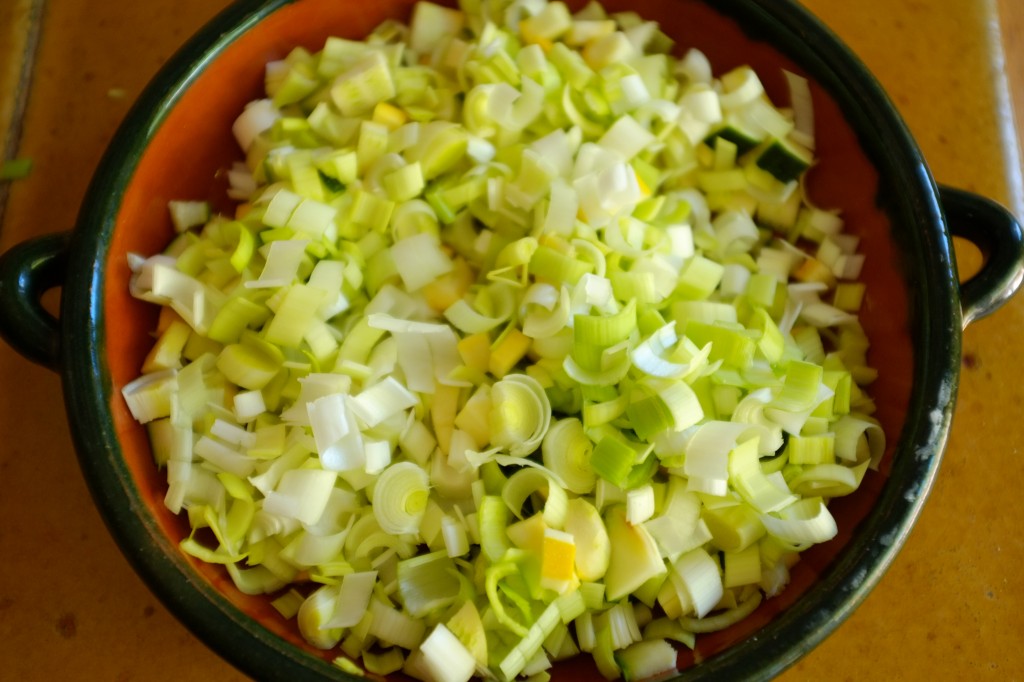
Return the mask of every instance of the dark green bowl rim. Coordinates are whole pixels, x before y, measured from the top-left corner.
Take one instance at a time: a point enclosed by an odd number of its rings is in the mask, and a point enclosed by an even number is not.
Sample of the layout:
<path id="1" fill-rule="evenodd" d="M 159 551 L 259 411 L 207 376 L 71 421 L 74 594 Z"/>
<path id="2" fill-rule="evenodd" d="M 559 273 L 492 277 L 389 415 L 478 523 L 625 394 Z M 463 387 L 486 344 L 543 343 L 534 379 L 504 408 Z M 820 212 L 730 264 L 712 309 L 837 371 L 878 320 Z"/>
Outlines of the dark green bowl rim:
<path id="1" fill-rule="evenodd" d="M 912 289 L 911 324 L 915 354 L 911 400 L 889 477 L 876 504 L 845 549 L 801 599 L 752 636 L 674 678 L 770 679 L 798 660 L 844 621 L 882 577 L 909 533 L 935 478 L 948 434 L 958 382 L 962 323 L 958 281 L 952 246 L 935 183 L 914 140 L 883 89 L 852 51 L 805 9 L 792 0 L 702 0 L 799 63 L 839 102 L 884 181 L 886 206 L 892 220 L 902 226 L 899 247 Z M 246 616 L 194 572 L 148 514 L 124 460 L 108 406 L 113 390 L 104 356 L 104 277 L 108 250 L 122 196 L 147 142 L 183 93 L 211 61 L 244 32 L 291 0 L 242 0 L 228 7 L 185 44 L 155 77 L 127 115 L 97 169 L 82 206 L 72 240 L 62 306 L 61 363 L 66 405 L 80 465 L 98 508 L 120 548 L 151 590 L 198 638 L 245 673 L 259 679 L 358 679 L 290 644 Z"/>

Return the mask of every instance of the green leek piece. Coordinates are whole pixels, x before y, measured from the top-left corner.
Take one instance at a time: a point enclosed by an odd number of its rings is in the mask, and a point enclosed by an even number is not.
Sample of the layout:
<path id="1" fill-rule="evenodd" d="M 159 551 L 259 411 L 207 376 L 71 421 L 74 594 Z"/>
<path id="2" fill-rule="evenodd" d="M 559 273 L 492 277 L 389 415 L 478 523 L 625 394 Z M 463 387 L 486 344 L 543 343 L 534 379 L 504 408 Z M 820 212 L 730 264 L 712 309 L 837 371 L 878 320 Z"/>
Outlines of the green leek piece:
<path id="1" fill-rule="evenodd" d="M 695 300 L 702 300 L 708 298 L 721 281 L 724 271 L 722 265 L 700 255 L 696 255 L 685 264 L 679 274 L 679 279 L 675 289 L 681 298 Z"/>
<path id="2" fill-rule="evenodd" d="M 599 671 L 605 679 L 612 680 L 618 679 L 621 675 L 621 670 L 615 660 L 613 640 L 611 628 L 607 624 L 601 628 L 597 632 L 595 644 L 593 648 L 593 655 Z"/>
<path id="3" fill-rule="evenodd" d="M 595 446 L 592 454 L 590 464 L 595 473 L 614 485 L 620 486 L 627 478 L 637 460 L 638 454 L 637 449 L 623 439 L 612 436 L 606 435 Z"/>
<path id="4" fill-rule="evenodd" d="M 726 551 L 743 551 L 765 534 L 765 527 L 755 510 L 745 503 L 714 509 L 705 508 L 702 514 L 702 518 L 712 535 L 715 545 Z"/>
<path id="5" fill-rule="evenodd" d="M 237 296 L 229 299 L 220 309 L 212 322 L 207 335 L 211 340 L 226 344 L 236 342 L 245 330 L 259 327 L 269 319 L 272 313 L 265 305 L 261 304 L 256 296 Z"/>
<path id="6" fill-rule="evenodd" d="M 385 176 L 382 181 L 390 199 L 396 202 L 403 202 L 411 200 L 416 197 L 423 191 L 425 186 L 421 165 L 417 162 L 400 167 Z"/>
<path id="7" fill-rule="evenodd" d="M 376 104 L 394 97 L 396 93 L 390 69 L 383 52 L 379 50 L 370 50 L 351 67 L 336 78 L 331 86 L 330 92 L 332 100 L 344 116 L 356 116 L 371 111 Z"/>
<path id="8" fill-rule="evenodd" d="M 0 166 L 0 181 L 6 181 L 24 179 L 31 173 L 33 162 L 31 158 L 6 159 Z"/>
<path id="9" fill-rule="evenodd" d="M 508 547 L 508 543 L 505 538 L 505 531 L 508 521 L 506 503 L 498 496 L 484 496 L 480 502 L 479 507 L 479 522 L 481 542 L 481 549 L 491 562 L 496 562 L 501 559 Z"/>
<path id="10" fill-rule="evenodd" d="M 487 644 L 487 635 L 480 617 L 478 610 L 472 601 L 466 601 L 459 609 L 447 622 L 447 626 L 473 655 L 477 665 L 483 666 L 487 664 L 488 657 Z"/>
<path id="11" fill-rule="evenodd" d="M 218 357 L 217 368 L 228 380 L 245 389 L 256 390 L 264 388 L 282 369 L 283 357 L 271 344 L 240 343 L 225 346 Z"/>
<path id="12" fill-rule="evenodd" d="M 623 678 L 628 682 L 656 677 L 676 670 L 676 662 L 677 654 L 675 648 L 664 639 L 645 639 L 644 641 L 633 644 L 621 651 L 615 653 L 615 660 L 623 674 Z"/>
<path id="13" fill-rule="evenodd" d="M 681 381 L 664 381 L 660 382 L 647 381 L 636 384 L 633 388 L 626 412 L 632 423 L 635 432 L 643 440 L 648 441 L 658 433 L 666 430 L 680 431 L 696 424 L 703 418 L 704 414 L 696 395 L 690 386 Z"/>
<path id="14" fill-rule="evenodd" d="M 413 617 L 421 617 L 451 604 L 459 595 L 460 584 L 457 569 L 445 552 L 434 552 L 399 561 L 397 568 L 398 586 L 406 609 Z"/>
<path id="15" fill-rule="evenodd" d="M 791 464 L 811 465 L 830 464 L 835 462 L 835 435 L 831 433 L 817 435 L 808 435 L 804 436 L 796 435 L 790 437 L 786 447 L 786 453 Z"/>
<path id="16" fill-rule="evenodd" d="M 760 592 L 753 592 L 751 596 L 733 608 L 724 611 L 715 615 L 702 618 L 696 618 L 684 616 L 679 619 L 680 627 L 694 633 L 704 633 L 720 631 L 749 616 L 763 600 Z"/>
<path id="17" fill-rule="evenodd" d="M 717 324 L 709 324 L 694 320 L 686 324 L 685 335 L 700 347 L 711 344 L 709 359 L 713 361 L 720 361 L 729 366 L 738 369 L 746 369 L 752 364 L 757 347 L 757 343 L 745 329 Z"/>
<path id="18" fill-rule="evenodd" d="M 592 264 L 568 256 L 549 247 L 541 246 L 534 252 L 529 264 L 529 273 L 539 280 L 559 284 L 564 283 L 571 286 L 575 285 L 584 275 L 592 272 L 594 268 Z"/>
<path id="19" fill-rule="evenodd" d="M 267 326 L 265 336 L 266 342 L 288 348 L 297 348 L 315 320 L 317 311 L 326 298 L 323 290 L 296 283 L 290 287 Z"/>

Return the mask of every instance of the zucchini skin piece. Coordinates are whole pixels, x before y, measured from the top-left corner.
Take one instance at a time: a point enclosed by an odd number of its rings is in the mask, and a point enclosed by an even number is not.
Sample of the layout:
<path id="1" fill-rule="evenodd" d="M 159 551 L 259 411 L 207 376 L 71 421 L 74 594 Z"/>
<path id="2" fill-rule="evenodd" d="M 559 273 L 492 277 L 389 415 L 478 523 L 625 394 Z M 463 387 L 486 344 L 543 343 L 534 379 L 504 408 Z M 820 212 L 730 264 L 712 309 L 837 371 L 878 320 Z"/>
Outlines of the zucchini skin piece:
<path id="1" fill-rule="evenodd" d="M 715 143 L 718 138 L 724 139 L 736 145 L 737 149 L 737 156 L 741 155 L 755 148 L 761 141 L 744 130 L 732 124 L 725 124 L 710 133 L 705 137 L 704 142 L 713 149 L 715 148 Z"/>
<path id="2" fill-rule="evenodd" d="M 789 182 L 796 179 L 811 166 L 811 159 L 809 153 L 789 142 L 775 138 L 771 141 L 758 156 L 755 162 L 758 167 L 768 172 L 782 182 Z"/>

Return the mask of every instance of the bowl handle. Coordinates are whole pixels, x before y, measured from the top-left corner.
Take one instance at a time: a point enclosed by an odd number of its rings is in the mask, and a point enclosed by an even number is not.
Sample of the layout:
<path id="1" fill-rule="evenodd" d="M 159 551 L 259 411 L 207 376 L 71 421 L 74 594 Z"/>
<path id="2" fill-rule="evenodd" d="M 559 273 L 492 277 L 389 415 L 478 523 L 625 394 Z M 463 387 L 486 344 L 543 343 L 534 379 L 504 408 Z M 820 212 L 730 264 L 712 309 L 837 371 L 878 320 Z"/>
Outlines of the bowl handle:
<path id="1" fill-rule="evenodd" d="M 61 286 L 64 280 L 66 259 L 70 233 L 59 233 L 39 237 L 22 242 L 0 256 L 0 335 L 20 354 L 32 361 L 54 370 L 58 370 L 60 351 L 60 322 L 42 306 L 41 298 L 46 291 Z"/>
<path id="2" fill-rule="evenodd" d="M 994 312 L 1015 294 L 1024 280 L 1024 232 L 1018 219 L 1001 205 L 985 197 L 963 190 L 942 186 L 940 190 L 941 202 L 951 234 L 972 242 L 982 254 L 983 264 L 980 271 L 960 285 L 963 327 L 971 323 Z"/>

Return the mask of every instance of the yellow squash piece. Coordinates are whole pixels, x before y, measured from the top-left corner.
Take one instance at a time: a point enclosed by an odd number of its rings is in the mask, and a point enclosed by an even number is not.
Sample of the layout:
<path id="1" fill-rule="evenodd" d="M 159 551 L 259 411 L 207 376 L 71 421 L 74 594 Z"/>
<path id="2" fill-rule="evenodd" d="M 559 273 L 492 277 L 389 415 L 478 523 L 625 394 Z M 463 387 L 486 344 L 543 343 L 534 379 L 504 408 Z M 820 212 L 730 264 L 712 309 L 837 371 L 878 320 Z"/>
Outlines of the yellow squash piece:
<path id="1" fill-rule="evenodd" d="M 526 355 L 532 340 L 516 328 L 512 328 L 497 342 L 491 350 L 489 362 L 489 371 L 497 378 L 502 378 Z"/>
<path id="2" fill-rule="evenodd" d="M 575 577 L 574 567 L 575 561 L 575 542 L 573 536 L 568 533 L 551 528 L 544 529 L 541 576 L 541 586 L 563 594 L 572 584 Z"/>
<path id="3" fill-rule="evenodd" d="M 609 565 L 611 548 L 608 533 L 597 509 L 585 499 L 574 498 L 568 501 L 564 525 L 565 531 L 572 535 L 575 541 L 575 567 L 580 579 L 589 582 L 599 581 L 605 574 Z"/>

